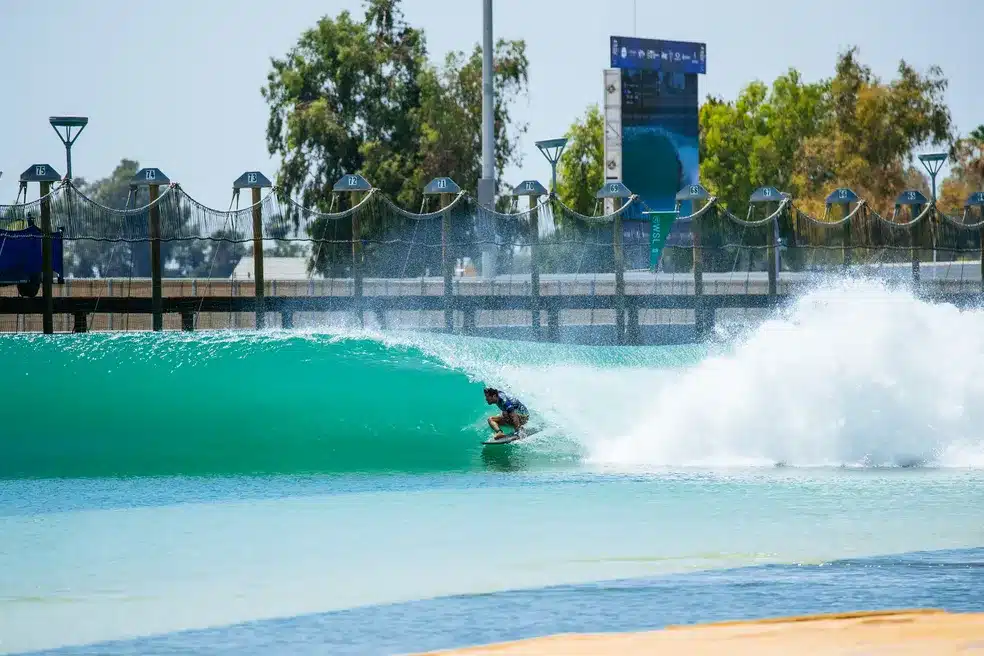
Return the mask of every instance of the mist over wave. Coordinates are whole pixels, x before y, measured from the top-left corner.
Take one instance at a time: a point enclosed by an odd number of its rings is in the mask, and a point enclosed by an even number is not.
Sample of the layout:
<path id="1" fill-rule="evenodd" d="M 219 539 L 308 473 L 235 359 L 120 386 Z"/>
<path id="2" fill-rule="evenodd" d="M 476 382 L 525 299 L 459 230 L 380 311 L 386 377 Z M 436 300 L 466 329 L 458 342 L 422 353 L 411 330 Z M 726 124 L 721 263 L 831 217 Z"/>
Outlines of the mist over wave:
<path id="1" fill-rule="evenodd" d="M 725 353 L 711 355 L 695 365 L 670 376 L 654 373 L 647 385 L 641 380 L 634 403 L 616 400 L 612 408 L 632 413 L 632 426 L 626 429 L 623 420 L 608 439 L 586 439 L 591 461 L 616 465 L 717 466 L 787 464 L 801 466 L 904 466 L 917 464 L 966 467 L 984 467 L 984 312 L 919 301 L 908 291 L 873 282 L 840 280 L 805 294 L 782 314 L 751 329 Z"/>

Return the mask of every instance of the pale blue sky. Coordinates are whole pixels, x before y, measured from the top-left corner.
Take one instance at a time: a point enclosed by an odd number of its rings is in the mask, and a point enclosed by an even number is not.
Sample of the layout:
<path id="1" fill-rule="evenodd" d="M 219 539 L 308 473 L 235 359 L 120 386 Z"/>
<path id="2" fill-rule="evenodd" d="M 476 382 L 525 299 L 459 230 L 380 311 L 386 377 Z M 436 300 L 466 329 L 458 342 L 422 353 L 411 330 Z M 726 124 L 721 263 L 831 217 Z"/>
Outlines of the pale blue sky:
<path id="1" fill-rule="evenodd" d="M 361 17 L 362 0 L 241 0 L 235 3 L 203 0 L 170 0 L 164 3 L 111 0 L 0 0 L 0 57 L 4 81 L 0 106 L 0 202 L 13 202 L 18 174 L 33 163 L 48 162 L 64 175 L 64 150 L 46 120 L 51 114 L 89 115 L 90 123 L 72 151 L 74 174 L 92 179 L 107 175 L 122 157 L 138 158 L 142 165 L 157 166 L 202 202 L 225 210 L 229 203 L 232 181 L 246 169 L 260 169 L 272 177 L 277 166 L 264 146 L 267 109 L 260 94 L 272 56 L 282 56 L 317 18 L 348 8 Z M 827 0 L 820 2 L 757 0 L 689 0 L 678 2 L 637 0 L 637 36 L 707 42 L 708 73 L 700 79 L 701 97 L 711 93 L 731 98 L 751 79 L 770 80 L 793 65 L 809 79 L 830 75 L 837 51 L 853 43 L 860 46 L 862 60 L 883 77 L 891 77 L 901 57 L 921 69 L 938 63 L 951 82 L 947 98 L 959 129 L 965 132 L 984 122 L 978 38 L 984 21 L 984 3 L 974 0 L 915 1 Z M 550 168 L 533 145 L 534 140 L 558 136 L 589 104 L 602 101 L 602 69 L 608 65 L 608 36 L 633 34 L 633 0 L 495 0 L 495 37 L 526 39 L 531 66 L 531 93 L 517 101 L 516 117 L 529 123 L 523 167 L 504 172 L 512 184 L 530 176 L 548 182 Z M 405 0 L 404 9 L 408 21 L 425 29 L 432 59 L 439 60 L 451 49 L 470 50 L 481 38 L 481 0 Z"/>

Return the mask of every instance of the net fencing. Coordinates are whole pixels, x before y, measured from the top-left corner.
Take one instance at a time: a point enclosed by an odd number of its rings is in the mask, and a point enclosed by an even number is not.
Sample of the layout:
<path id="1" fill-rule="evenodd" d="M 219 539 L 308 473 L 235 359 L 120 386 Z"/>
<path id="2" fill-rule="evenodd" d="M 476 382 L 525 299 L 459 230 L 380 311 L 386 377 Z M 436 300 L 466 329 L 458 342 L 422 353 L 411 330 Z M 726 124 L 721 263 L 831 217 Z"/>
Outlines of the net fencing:
<path id="1" fill-rule="evenodd" d="M 651 210 L 635 196 L 609 214 L 582 214 L 552 196 L 513 199 L 508 213 L 482 207 L 468 192 L 428 196 L 417 212 L 401 208 L 379 191 L 334 194 L 327 210 L 304 207 L 275 188 L 264 190 L 254 204 L 235 195 L 226 210 L 212 208 L 194 199 L 178 184 L 165 185 L 153 199 L 146 187 L 132 188 L 122 208 L 103 205 L 67 181 L 56 186 L 45 198 L 0 208 L 0 298 L 39 297 L 42 214 L 47 211 L 53 233 L 54 297 L 90 299 L 84 310 L 56 314 L 55 331 L 78 330 L 82 312 L 85 330 L 149 330 L 153 322 L 146 310 L 128 312 L 104 299 L 151 298 L 154 242 L 159 245 L 162 297 L 182 300 L 181 309 L 164 311 L 164 329 L 254 328 L 256 315 L 233 304 L 210 303 L 208 299 L 253 298 L 256 293 L 254 248 L 262 247 L 265 297 L 298 301 L 277 305 L 263 316 L 268 328 L 365 323 L 383 328 L 475 330 L 503 327 L 526 333 L 570 331 L 629 322 L 630 327 L 693 324 L 696 312 L 665 301 L 675 296 L 787 294 L 818 274 L 876 275 L 912 279 L 950 291 L 981 291 L 981 235 L 984 219 L 978 206 L 947 214 L 932 204 L 899 207 L 885 217 L 861 200 L 847 206 L 831 205 L 819 218 L 802 210 L 787 196 L 773 203 L 753 203 L 741 216 L 712 199 L 690 216 L 677 217 L 665 247 L 654 246 L 650 221 L 638 219 Z M 0 312 L 0 331 L 40 331 L 38 304 L 28 312 Z M 738 317 L 756 314 L 739 308 L 731 312 Z"/>

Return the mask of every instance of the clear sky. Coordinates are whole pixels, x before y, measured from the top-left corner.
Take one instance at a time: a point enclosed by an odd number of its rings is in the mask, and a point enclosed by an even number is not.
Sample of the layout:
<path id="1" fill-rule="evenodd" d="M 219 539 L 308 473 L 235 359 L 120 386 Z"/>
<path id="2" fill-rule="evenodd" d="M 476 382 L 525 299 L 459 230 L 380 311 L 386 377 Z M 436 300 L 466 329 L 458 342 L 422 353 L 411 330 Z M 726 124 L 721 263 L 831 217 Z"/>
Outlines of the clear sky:
<path id="1" fill-rule="evenodd" d="M 267 108 L 260 94 L 272 57 L 285 55 L 305 28 L 346 8 L 362 16 L 362 0 L 172 0 L 162 3 L 127 0 L 0 0 L 0 60 L 3 68 L 0 113 L 0 202 L 13 202 L 19 173 L 34 163 L 49 163 L 64 175 L 64 150 L 46 119 L 51 115 L 86 114 L 91 120 L 73 150 L 74 176 L 94 179 L 107 175 L 123 156 L 138 159 L 143 166 L 157 166 L 203 203 L 222 209 L 228 208 L 232 181 L 245 170 L 258 169 L 273 177 L 277 163 L 268 155 L 265 142 Z M 920 69 L 939 64 L 951 82 L 946 96 L 959 130 L 966 133 L 984 121 L 979 40 L 984 20 L 984 2 L 977 0 L 826 0 L 819 2 L 764 0 L 636 0 L 495 0 L 494 37 L 526 39 L 531 66 L 530 96 L 517 99 L 515 115 L 529 124 L 522 167 L 504 172 L 512 184 L 530 176 L 548 183 L 549 167 L 532 142 L 560 135 L 589 104 L 602 102 L 602 69 L 608 65 L 608 36 L 619 35 L 707 42 L 708 72 L 700 81 L 702 99 L 708 92 L 731 99 L 752 78 L 769 82 L 792 66 L 811 80 L 830 75 L 839 49 L 858 44 L 862 60 L 884 79 L 892 77 L 901 57 Z M 469 50 L 482 39 L 482 0 L 404 0 L 405 18 L 425 30 L 431 59 L 440 60 L 448 50 Z"/>

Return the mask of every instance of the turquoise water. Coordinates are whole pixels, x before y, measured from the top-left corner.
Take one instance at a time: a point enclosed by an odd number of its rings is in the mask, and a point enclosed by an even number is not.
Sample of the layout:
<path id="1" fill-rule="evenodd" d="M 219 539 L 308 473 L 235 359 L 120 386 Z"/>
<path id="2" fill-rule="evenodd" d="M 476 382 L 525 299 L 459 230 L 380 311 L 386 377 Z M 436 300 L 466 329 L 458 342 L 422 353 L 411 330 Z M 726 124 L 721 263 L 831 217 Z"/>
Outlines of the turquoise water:
<path id="1" fill-rule="evenodd" d="M 405 333 L 353 333 L 329 328 L 309 333 L 22 336 L 0 338 L 0 377 L 11 400 L 0 444 L 0 653 L 63 648 L 69 653 L 399 653 L 574 630 L 628 630 L 685 622 L 863 607 L 930 606 L 984 610 L 979 594 L 984 527 L 984 403 L 984 314 L 916 301 L 903 292 L 846 282 L 833 291 L 808 293 L 787 313 L 699 346 L 614 349 L 518 343 Z M 542 433 L 522 444 L 485 449 L 483 384 L 501 385 L 526 400 Z"/>
<path id="2" fill-rule="evenodd" d="M 149 334 L 25 335 L 0 338 L 0 359 L 24 365 L 0 370 L 0 385 L 14 393 L 21 411 L 8 415 L 0 469 L 0 477 L 60 477 L 371 472 L 429 472 L 485 470 L 499 459 L 504 467 L 571 465 L 585 454 L 575 438 L 558 423 L 531 447 L 497 454 L 475 448 L 489 434 L 482 391 L 484 384 L 509 385 L 533 407 L 542 401 L 538 420 L 569 412 L 586 421 L 610 421 L 615 417 L 592 417 L 581 404 L 588 389 L 575 390 L 565 399 L 561 388 L 571 376 L 619 378 L 617 371 L 645 373 L 699 361 L 706 347 L 605 349 L 404 334 L 381 334 L 255 333 Z M 67 419 L 52 422 L 52 410 Z M 525 385 L 509 383 L 528 375 Z"/>

